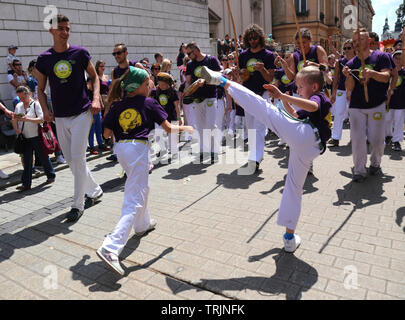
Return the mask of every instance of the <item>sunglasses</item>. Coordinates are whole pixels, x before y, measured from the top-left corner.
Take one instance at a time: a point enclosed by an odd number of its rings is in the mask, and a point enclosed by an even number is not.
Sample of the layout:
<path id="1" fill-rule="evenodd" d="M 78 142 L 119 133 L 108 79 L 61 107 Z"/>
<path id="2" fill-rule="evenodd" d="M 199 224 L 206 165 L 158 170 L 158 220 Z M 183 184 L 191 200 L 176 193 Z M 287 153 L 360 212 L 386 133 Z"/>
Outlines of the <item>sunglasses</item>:
<path id="1" fill-rule="evenodd" d="M 186 53 L 189 57 L 192 53 L 193 55 L 193 51 L 189 51 L 191 52 L 186 52 Z"/>
<path id="2" fill-rule="evenodd" d="M 125 52 L 123 51 L 116 51 L 118 52 L 113 52 L 112 54 L 113 56 L 120 55 Z"/>
<path id="3" fill-rule="evenodd" d="M 22 66 L 22 64 L 14 64 L 14 66 Z"/>
<path id="4" fill-rule="evenodd" d="M 249 42 L 251 40 L 257 40 L 260 38 L 257 36 L 252 36 L 248 37 Z"/>
<path id="5" fill-rule="evenodd" d="M 348 51 L 346 50 L 350 50 L 353 48 L 351 47 L 344 47 L 343 50 Z"/>

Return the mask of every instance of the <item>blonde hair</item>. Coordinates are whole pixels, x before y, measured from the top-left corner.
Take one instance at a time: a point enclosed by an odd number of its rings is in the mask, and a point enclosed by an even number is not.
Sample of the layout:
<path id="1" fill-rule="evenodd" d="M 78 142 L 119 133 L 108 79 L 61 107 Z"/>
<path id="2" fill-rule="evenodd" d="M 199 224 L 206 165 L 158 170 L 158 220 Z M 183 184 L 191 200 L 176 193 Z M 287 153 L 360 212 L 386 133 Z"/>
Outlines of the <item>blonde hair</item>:
<path id="1" fill-rule="evenodd" d="M 325 84 L 324 76 L 322 71 L 321 71 L 319 67 L 311 66 L 309 66 L 302 69 L 302 70 L 298 72 L 297 77 L 298 79 L 298 77 L 302 79 L 306 82 L 312 85 L 313 84 L 318 84 L 319 86 L 319 91 L 320 89 L 321 91 Z"/>
<path id="2" fill-rule="evenodd" d="M 162 61 L 161 72 L 168 73 L 170 71 L 172 63 L 169 59 L 165 59 Z"/>

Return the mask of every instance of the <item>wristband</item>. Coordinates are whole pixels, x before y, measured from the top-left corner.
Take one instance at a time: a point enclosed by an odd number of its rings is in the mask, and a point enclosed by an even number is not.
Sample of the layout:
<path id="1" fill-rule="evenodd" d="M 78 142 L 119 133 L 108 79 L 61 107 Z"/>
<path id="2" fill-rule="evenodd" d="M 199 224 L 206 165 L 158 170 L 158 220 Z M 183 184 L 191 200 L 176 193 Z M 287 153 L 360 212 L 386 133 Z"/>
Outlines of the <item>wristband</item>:
<path id="1" fill-rule="evenodd" d="M 224 88 L 226 84 L 228 81 L 229 80 L 224 77 L 221 77 L 221 81 L 220 86 Z"/>

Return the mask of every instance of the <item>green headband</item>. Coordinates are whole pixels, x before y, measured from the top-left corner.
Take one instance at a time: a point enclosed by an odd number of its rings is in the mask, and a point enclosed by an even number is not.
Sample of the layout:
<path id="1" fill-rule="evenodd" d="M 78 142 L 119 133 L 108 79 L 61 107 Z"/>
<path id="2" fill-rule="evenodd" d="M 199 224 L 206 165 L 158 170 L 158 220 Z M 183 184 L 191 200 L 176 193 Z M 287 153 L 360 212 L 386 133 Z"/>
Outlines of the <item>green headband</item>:
<path id="1" fill-rule="evenodd" d="M 131 66 L 129 68 L 129 72 L 125 80 L 124 81 L 122 76 L 120 79 L 122 82 L 122 87 L 129 93 L 134 91 L 141 86 L 147 77 L 148 75 L 147 71 L 146 71 L 142 69 Z"/>

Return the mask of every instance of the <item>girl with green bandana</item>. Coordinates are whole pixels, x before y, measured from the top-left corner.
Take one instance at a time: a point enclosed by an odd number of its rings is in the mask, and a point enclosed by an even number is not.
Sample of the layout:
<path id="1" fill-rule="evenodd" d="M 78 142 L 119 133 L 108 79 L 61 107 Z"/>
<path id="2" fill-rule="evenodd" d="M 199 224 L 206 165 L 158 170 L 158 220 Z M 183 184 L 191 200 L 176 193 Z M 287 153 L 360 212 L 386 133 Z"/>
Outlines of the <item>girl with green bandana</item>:
<path id="1" fill-rule="evenodd" d="M 115 151 L 119 161 L 126 173 L 127 177 L 124 194 L 124 202 L 122 208 L 122 214 L 118 223 L 113 232 L 106 237 L 102 245 L 97 251 L 98 256 L 116 273 L 123 276 L 125 272 L 122 268 L 118 258 L 126 243 L 132 228 L 138 237 L 155 228 L 157 222 L 150 218 L 147 206 L 149 190 L 148 180 L 149 174 L 149 152 L 150 146 L 148 140 L 149 133 L 155 128 L 155 122 L 159 125 L 168 133 L 175 131 L 179 132 L 186 131 L 192 133 L 194 128 L 187 126 L 176 126 L 167 121 L 168 116 L 162 107 L 155 99 L 149 98 L 152 84 L 148 74 L 145 70 L 137 68 L 131 66 L 123 76 L 113 82 L 111 94 L 113 101 L 117 100 L 104 120 L 104 136 L 107 140 L 113 133 L 117 140 Z M 126 97 L 122 98 L 125 89 Z"/>

